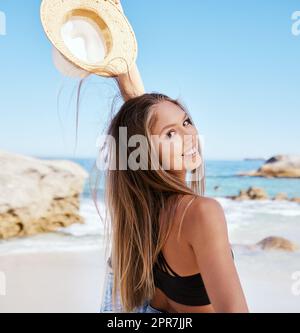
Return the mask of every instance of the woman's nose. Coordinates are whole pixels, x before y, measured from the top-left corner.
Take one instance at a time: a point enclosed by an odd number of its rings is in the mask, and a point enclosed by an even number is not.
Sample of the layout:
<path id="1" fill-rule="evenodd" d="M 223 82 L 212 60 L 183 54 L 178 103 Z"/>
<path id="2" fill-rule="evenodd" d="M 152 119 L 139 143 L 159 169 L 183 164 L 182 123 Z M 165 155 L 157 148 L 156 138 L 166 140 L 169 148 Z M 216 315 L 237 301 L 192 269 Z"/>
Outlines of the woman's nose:
<path id="1" fill-rule="evenodd" d="M 187 142 L 188 142 L 192 141 L 191 142 L 195 140 L 194 137 L 196 134 L 194 129 L 192 128 L 184 128 L 182 133 L 183 135 L 183 140 Z"/>
<path id="2" fill-rule="evenodd" d="M 189 149 L 193 147 L 195 143 L 194 135 L 191 133 L 185 133 L 182 137 L 182 142 L 184 149 L 185 150 Z"/>
<path id="3" fill-rule="evenodd" d="M 182 130 L 185 135 L 195 135 L 197 133 L 197 129 L 193 126 L 184 126 L 186 127 L 182 127 Z"/>

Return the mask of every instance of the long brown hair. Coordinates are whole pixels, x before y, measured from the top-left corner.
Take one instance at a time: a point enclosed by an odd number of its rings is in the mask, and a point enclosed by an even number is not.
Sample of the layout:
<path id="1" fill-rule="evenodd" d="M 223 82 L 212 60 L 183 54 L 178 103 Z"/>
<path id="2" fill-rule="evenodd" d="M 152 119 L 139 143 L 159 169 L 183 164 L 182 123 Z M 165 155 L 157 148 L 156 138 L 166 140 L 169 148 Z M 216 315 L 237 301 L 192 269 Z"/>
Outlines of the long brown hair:
<path id="1" fill-rule="evenodd" d="M 124 312 L 132 312 L 136 307 L 141 306 L 146 300 L 150 300 L 154 297 L 155 287 L 152 269 L 159 252 L 162 248 L 170 232 L 179 194 L 204 195 L 205 187 L 205 168 L 199 141 L 198 146 L 202 161 L 201 165 L 191 172 L 197 176 L 189 183 L 184 184 L 180 179 L 165 170 L 160 166 L 154 170 L 151 169 L 151 138 L 151 129 L 156 120 L 156 115 L 151 107 L 163 101 L 173 102 L 188 114 L 188 110 L 179 101 L 158 93 L 147 93 L 140 96 L 132 98 L 125 102 L 111 120 L 106 133 L 107 137 L 114 139 L 115 147 L 106 140 L 100 148 L 102 158 L 105 150 L 105 160 L 109 162 L 116 162 L 116 168 L 108 168 L 103 173 L 105 178 L 104 191 L 104 203 L 110 215 L 105 214 L 105 226 L 107 244 L 111 245 L 111 261 L 114 274 L 113 289 L 113 303 L 115 305 L 118 291 Z M 147 138 L 148 166 L 146 170 L 142 169 L 132 170 L 128 167 L 124 170 L 119 169 L 119 151 L 123 149 L 127 150 L 128 157 L 136 148 L 128 146 L 128 140 L 134 135 L 141 135 Z M 127 131 L 126 144 L 123 139 L 119 142 L 119 127 L 125 127 Z M 93 195 L 97 208 L 97 181 Z M 160 223 L 162 210 L 166 213 L 164 221 Z"/>
<path id="2" fill-rule="evenodd" d="M 112 105 L 112 110 L 106 135 L 114 141 L 104 141 L 99 148 L 99 158 L 108 161 L 108 168 L 104 171 L 99 172 L 98 159 L 91 171 L 91 175 L 89 184 L 97 212 L 104 223 L 104 241 L 106 241 L 105 254 L 111 245 L 111 252 L 110 256 L 114 274 L 113 285 L 113 304 L 115 304 L 118 292 L 124 312 L 131 312 L 146 301 L 153 298 L 155 290 L 153 274 L 153 266 L 170 232 L 176 209 L 179 203 L 179 195 L 203 196 L 205 191 L 205 165 L 199 140 L 198 144 L 199 152 L 202 162 L 199 167 L 192 171 L 191 181 L 184 184 L 180 179 L 164 170 L 161 165 L 152 170 L 153 161 L 150 154 L 153 150 L 150 137 L 152 127 L 155 123 L 157 115 L 151 108 L 162 101 L 169 101 L 180 107 L 189 117 L 193 125 L 192 117 L 187 109 L 180 101 L 159 93 L 150 93 L 128 99 L 114 116 L 114 108 L 119 95 L 115 96 Z M 115 171 L 109 167 L 112 161 L 119 165 L 119 151 L 126 150 L 129 156 L 135 148 L 128 146 L 129 139 L 135 135 L 140 135 L 147 139 L 146 149 L 147 153 L 147 169 L 130 170 L 127 164 L 125 170 L 121 170 L 117 167 Z M 104 198 L 105 215 L 103 219 L 97 204 L 97 195 L 101 176 L 104 176 Z M 76 140 L 75 151 L 77 144 L 80 93 L 84 82 L 90 74 L 79 81 L 76 105 Z M 125 127 L 127 131 L 126 142 L 119 140 L 119 127 Z M 105 69 L 117 83 L 117 74 L 109 66 Z M 93 189 L 92 184 L 93 170 L 96 170 L 96 179 Z M 181 229 L 179 225 L 178 241 Z M 110 143 L 116 143 L 115 147 Z"/>

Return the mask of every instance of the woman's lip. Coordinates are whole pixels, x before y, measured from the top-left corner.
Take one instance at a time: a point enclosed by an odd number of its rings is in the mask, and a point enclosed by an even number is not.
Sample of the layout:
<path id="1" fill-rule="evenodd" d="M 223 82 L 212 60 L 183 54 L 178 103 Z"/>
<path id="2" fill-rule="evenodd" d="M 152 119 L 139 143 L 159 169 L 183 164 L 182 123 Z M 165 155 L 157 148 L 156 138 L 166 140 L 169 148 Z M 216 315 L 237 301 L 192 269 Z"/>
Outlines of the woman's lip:
<path id="1" fill-rule="evenodd" d="M 197 155 L 198 151 L 194 152 L 193 154 L 187 155 L 183 155 L 183 157 L 191 158 Z"/>
<path id="2" fill-rule="evenodd" d="M 197 152 L 197 147 L 196 146 L 192 148 L 186 151 L 186 152 L 181 155 L 183 156 L 194 156 Z M 194 153 L 190 154 L 187 155 L 188 152 L 193 151 L 191 150 L 196 150 Z"/>

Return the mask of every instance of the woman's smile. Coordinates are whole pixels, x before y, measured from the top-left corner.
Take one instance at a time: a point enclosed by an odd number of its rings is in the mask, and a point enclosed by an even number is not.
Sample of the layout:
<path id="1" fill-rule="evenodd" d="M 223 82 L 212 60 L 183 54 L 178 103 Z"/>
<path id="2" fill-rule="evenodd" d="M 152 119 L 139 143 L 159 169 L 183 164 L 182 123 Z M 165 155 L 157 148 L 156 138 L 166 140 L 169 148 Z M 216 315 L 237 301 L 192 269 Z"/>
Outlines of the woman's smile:
<path id="1" fill-rule="evenodd" d="M 193 148 L 185 153 L 182 154 L 182 156 L 189 157 L 191 157 L 196 155 L 198 151 L 196 147 Z"/>

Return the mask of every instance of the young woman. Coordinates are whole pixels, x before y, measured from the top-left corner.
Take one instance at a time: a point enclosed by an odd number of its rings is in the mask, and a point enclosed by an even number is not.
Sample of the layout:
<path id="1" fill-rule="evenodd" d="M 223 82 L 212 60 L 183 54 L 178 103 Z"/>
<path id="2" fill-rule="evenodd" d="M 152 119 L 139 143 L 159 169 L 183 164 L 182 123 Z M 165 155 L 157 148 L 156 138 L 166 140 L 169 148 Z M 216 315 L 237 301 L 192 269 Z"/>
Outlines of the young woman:
<path id="1" fill-rule="evenodd" d="M 230 246 L 224 211 L 216 199 L 204 197 L 205 185 L 205 169 L 197 130 L 187 110 L 179 101 L 158 93 L 145 94 L 140 74 L 135 64 L 127 74 L 120 75 L 117 80 L 125 102 L 110 122 L 107 133 L 109 138 L 107 159 L 109 167 L 105 175 L 105 204 L 109 211 L 112 239 L 111 244 L 112 248 L 105 279 L 101 312 L 158 312 L 181 313 L 236 312 L 249 312 L 234 262 L 233 253 Z M 140 140 L 140 144 L 138 154 L 136 142 Z M 128 158 L 120 158 L 125 154 Z M 186 180 L 191 175 L 191 181 Z M 116 0 L 121 9 L 121 4 Z"/>

